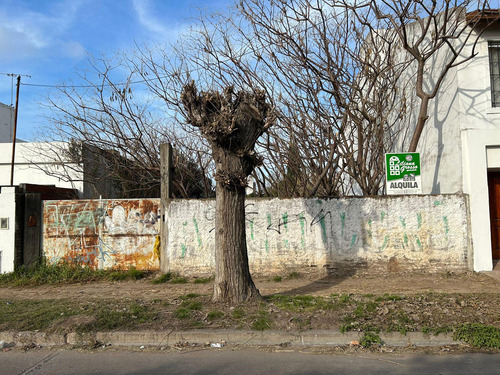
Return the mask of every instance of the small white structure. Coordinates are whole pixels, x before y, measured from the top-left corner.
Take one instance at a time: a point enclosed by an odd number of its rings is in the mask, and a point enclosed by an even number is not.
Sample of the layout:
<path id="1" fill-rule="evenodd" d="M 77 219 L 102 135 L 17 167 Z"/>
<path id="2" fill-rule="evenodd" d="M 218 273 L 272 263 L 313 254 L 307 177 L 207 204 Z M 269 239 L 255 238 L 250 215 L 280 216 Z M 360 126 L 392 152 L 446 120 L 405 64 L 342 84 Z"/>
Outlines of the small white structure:
<path id="1" fill-rule="evenodd" d="M 10 106 L 0 103 L 0 142 L 12 142 L 13 133 L 14 113 L 14 108 Z"/>
<path id="2" fill-rule="evenodd" d="M 15 236 L 16 210 L 16 202 L 15 187 L 1 187 L 0 190 L 0 273 L 12 272 L 14 270 L 15 254 Z"/>

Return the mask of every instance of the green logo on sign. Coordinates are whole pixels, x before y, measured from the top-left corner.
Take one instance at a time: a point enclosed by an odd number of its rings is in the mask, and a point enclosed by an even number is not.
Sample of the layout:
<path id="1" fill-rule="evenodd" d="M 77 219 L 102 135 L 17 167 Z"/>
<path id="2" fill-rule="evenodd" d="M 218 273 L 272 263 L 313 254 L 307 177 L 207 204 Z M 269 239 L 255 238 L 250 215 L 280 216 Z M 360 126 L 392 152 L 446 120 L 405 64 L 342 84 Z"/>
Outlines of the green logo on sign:
<path id="1" fill-rule="evenodd" d="M 397 180 L 410 181 L 415 181 L 415 177 L 420 175 L 420 160 L 419 153 L 401 153 L 399 154 L 386 154 L 386 163 L 387 181 Z"/>

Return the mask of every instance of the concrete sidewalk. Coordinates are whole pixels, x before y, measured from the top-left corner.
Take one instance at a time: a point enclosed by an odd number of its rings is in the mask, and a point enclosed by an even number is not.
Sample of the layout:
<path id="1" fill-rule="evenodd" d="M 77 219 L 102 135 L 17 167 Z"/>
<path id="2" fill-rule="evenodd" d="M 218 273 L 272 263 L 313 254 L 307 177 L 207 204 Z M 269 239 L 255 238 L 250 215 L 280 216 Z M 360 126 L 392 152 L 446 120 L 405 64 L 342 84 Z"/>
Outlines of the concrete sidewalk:
<path id="1" fill-rule="evenodd" d="M 62 334 L 46 334 L 42 332 L 0 332 L 0 341 L 4 342 L 4 347 L 21 347 L 29 345 L 34 345 L 43 347 L 66 346 L 93 346 L 97 345 L 123 347 L 164 347 L 186 343 L 200 345 L 211 345 L 215 347 L 230 345 L 269 346 L 331 346 L 358 345 L 362 337 L 362 332 L 353 332 L 343 333 L 334 330 L 294 332 L 266 331 L 210 330 L 170 331 L 158 332 L 144 331 L 128 332 L 120 331 L 89 333 L 81 334 L 76 333 Z M 379 335 L 385 345 L 390 346 L 434 346 L 457 345 L 462 342 L 454 341 L 451 334 L 430 335 L 419 332 L 410 332 L 405 335 L 398 333 L 380 333 Z"/>

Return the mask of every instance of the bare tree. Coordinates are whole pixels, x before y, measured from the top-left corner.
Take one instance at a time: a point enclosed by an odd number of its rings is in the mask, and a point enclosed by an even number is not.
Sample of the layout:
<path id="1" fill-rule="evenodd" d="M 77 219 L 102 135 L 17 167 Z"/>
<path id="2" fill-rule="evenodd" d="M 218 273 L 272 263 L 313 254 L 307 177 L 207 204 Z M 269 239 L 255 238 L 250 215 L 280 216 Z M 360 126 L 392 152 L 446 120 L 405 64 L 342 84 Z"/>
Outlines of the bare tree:
<path id="1" fill-rule="evenodd" d="M 283 121 L 279 130 L 288 135 L 286 141 L 293 140 L 301 154 L 305 173 L 301 196 L 354 194 L 358 191 L 365 195 L 379 194 L 383 186 L 383 154 L 391 149 L 399 131 L 397 127 L 398 118 L 390 115 L 400 98 L 396 92 L 397 79 L 405 67 L 405 62 L 394 61 L 395 36 L 387 35 L 383 38 L 373 39 L 369 46 L 366 41 L 373 29 L 377 29 L 377 19 L 370 27 L 359 21 L 354 12 L 337 1 L 298 0 L 288 1 L 240 0 L 239 8 L 253 28 L 249 41 L 254 45 L 255 55 L 264 62 L 275 78 L 272 82 L 279 94 L 278 107 L 281 111 Z"/>
<path id="2" fill-rule="evenodd" d="M 91 197 L 99 196 L 130 197 L 160 197 L 160 144 L 167 142 L 174 144 L 174 197 L 209 197 L 214 195 L 211 180 L 211 161 L 204 146 L 196 143 L 197 139 L 187 135 L 176 127 L 174 121 L 164 120 L 164 114 L 157 109 L 159 101 L 149 94 L 147 86 L 132 83 L 139 78 L 135 71 L 125 64 L 126 60 L 108 58 L 91 59 L 88 72 L 81 77 L 86 84 L 60 86 L 47 97 L 46 107 L 50 109 L 49 124 L 40 138 L 50 142 L 50 147 L 41 147 L 38 152 L 54 162 L 53 166 L 44 165 L 45 172 L 65 180 L 74 180 L 77 175 L 94 190 L 87 193 Z"/>
<path id="3" fill-rule="evenodd" d="M 379 1 L 371 0 L 355 3 L 344 2 L 347 8 L 353 10 L 359 22 L 366 24 L 377 38 L 384 38 L 389 34 L 396 36 L 399 44 L 406 53 L 398 56 L 399 61 L 405 61 L 415 67 L 414 83 L 414 94 L 419 100 L 417 121 L 414 127 L 409 124 L 405 125 L 412 130 L 411 138 L 408 148 L 409 153 L 416 151 L 422 133 L 429 117 L 429 102 L 435 98 L 450 70 L 470 60 L 477 54 L 476 47 L 478 41 L 485 28 L 500 17 L 499 12 L 493 13 L 489 11 L 489 2 L 480 0 L 444 1 L 412 1 L 388 0 Z M 383 27 L 374 27 L 375 24 Z M 488 13 L 488 17 L 483 16 Z"/>
<path id="4" fill-rule="evenodd" d="M 235 93 L 233 87 L 229 86 L 222 92 L 204 92 L 198 93 L 193 82 L 185 86 L 182 93 L 181 100 L 187 112 L 187 121 L 192 125 L 197 127 L 210 144 L 216 167 L 215 266 L 216 264 L 213 301 L 236 303 L 258 298 L 259 294 L 250 276 L 246 242 L 245 217 L 245 193 L 248 177 L 260 160 L 254 149 L 256 141 L 272 124 L 273 120 L 263 92 L 252 93 L 241 91 Z"/>

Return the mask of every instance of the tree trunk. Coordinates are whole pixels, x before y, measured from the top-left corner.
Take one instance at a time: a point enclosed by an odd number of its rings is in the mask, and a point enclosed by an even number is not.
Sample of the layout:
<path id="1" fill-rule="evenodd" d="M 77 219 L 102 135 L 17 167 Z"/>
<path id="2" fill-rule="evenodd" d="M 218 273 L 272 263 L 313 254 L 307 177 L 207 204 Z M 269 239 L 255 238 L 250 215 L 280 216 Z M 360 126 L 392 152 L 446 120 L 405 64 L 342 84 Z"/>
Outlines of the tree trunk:
<path id="1" fill-rule="evenodd" d="M 216 276 L 214 284 L 214 290 L 213 301 L 229 301 L 233 303 L 243 302 L 255 298 L 259 298 L 259 293 L 252 280 L 249 269 L 246 239 L 245 216 L 245 187 L 239 187 L 230 190 L 217 183 L 216 194 L 216 220 L 215 253 Z"/>

